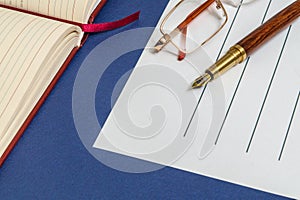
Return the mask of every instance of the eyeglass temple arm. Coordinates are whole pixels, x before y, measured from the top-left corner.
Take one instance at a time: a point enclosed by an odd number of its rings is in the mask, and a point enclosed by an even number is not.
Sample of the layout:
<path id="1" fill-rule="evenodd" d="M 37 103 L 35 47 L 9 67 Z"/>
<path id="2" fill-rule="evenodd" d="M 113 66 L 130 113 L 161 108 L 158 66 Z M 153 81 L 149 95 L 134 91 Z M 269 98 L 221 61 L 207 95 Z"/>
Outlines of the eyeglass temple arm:
<path id="1" fill-rule="evenodd" d="M 186 17 L 186 18 L 182 23 L 177 26 L 178 30 L 182 33 L 181 38 L 182 46 L 184 51 L 179 50 L 178 55 L 178 61 L 182 61 L 186 56 L 186 53 L 184 52 L 186 48 L 186 44 L 187 28 L 188 24 L 192 21 L 205 10 L 216 0 L 208 0 L 203 4 L 201 5 Z"/>
<path id="2" fill-rule="evenodd" d="M 182 42 L 181 46 L 182 46 L 184 51 L 183 51 L 179 50 L 178 55 L 178 61 L 181 61 L 185 58 L 186 54 L 187 53 L 183 52 L 186 50 L 186 44 L 187 38 L 186 40 L 187 31 L 187 27 L 186 27 L 180 31 L 182 32 L 181 36 L 181 44 Z"/>
<path id="3" fill-rule="evenodd" d="M 185 20 L 177 27 L 178 29 L 182 34 L 181 40 L 183 49 L 184 51 L 186 48 L 186 41 L 187 29 L 187 25 L 206 9 L 216 0 L 210 0 L 208 1 L 207 1 L 187 16 L 186 20 Z M 178 56 L 178 60 L 180 61 L 184 59 L 186 55 L 186 53 L 180 50 L 179 51 Z M 212 38 L 219 30 L 218 31 L 201 44 L 202 45 Z M 220 6 L 223 8 L 222 4 L 218 1 L 216 1 L 219 7 Z M 226 12 L 224 9 L 225 15 L 227 15 Z M 226 22 L 227 20 L 227 16 L 226 17 Z M 221 26 L 220 30 L 222 28 Z"/>
<path id="4" fill-rule="evenodd" d="M 180 23 L 177 27 L 180 31 L 185 28 L 186 28 L 188 24 L 192 21 L 205 10 L 214 2 L 219 0 L 208 0 L 202 4 L 186 17 L 184 21 Z"/>
<path id="5" fill-rule="evenodd" d="M 206 2 L 202 4 L 198 7 L 191 13 L 171 32 L 172 34 L 172 36 L 171 35 L 171 34 L 164 34 L 155 45 L 156 52 L 159 52 L 164 46 L 170 42 L 171 38 L 173 35 L 173 37 L 180 33 L 181 31 L 182 30 L 187 27 L 189 23 L 195 19 L 199 14 L 209 7 L 212 3 L 216 1 L 218 2 L 220 0 L 207 0 Z M 180 3 L 174 8 L 175 10 L 179 5 Z M 170 14 L 167 15 L 167 16 L 168 17 Z"/>

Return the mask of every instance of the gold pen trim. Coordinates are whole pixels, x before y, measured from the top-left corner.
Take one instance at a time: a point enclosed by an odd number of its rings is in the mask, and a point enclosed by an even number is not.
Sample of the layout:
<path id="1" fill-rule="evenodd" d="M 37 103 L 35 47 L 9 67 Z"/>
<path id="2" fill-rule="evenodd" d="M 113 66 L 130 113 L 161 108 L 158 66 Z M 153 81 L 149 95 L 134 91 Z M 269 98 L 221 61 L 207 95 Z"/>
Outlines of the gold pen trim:
<path id="1" fill-rule="evenodd" d="M 220 76 L 236 65 L 242 62 L 247 59 L 247 54 L 244 48 L 237 44 L 232 47 L 229 50 L 226 54 L 219 59 L 216 63 L 206 70 L 204 74 L 195 80 L 192 85 L 192 88 L 198 88 L 204 86 L 209 82 Z"/>
<path id="2" fill-rule="evenodd" d="M 243 47 L 237 44 L 230 48 L 230 50 L 223 56 L 213 65 L 204 72 L 209 73 L 207 74 L 211 75 L 211 80 L 217 78 L 222 75 L 230 69 L 236 65 L 242 62 L 247 58 L 247 54 Z"/>

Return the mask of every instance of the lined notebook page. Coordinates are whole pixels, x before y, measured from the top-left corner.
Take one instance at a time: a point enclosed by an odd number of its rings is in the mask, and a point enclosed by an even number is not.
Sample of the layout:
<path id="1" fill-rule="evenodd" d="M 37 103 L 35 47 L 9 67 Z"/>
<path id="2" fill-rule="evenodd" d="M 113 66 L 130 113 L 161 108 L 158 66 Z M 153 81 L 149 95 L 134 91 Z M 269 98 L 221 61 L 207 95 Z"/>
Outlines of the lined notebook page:
<path id="1" fill-rule="evenodd" d="M 147 154 L 139 153 L 146 149 L 141 145 L 147 140 L 133 137 L 122 129 L 117 118 L 124 110 L 130 112 L 130 121 L 135 123 L 133 116 L 141 115 L 138 111 L 124 106 L 124 102 L 117 102 L 95 143 L 95 147 L 163 164 L 184 170 L 274 193 L 298 199 L 300 198 L 300 155 L 300 126 L 298 122 L 300 118 L 300 69 L 298 60 L 300 37 L 300 19 L 283 31 L 262 47 L 247 60 L 231 70 L 219 79 L 210 83 L 206 89 L 199 89 L 199 104 L 187 128 L 187 132 L 178 132 L 183 135 L 182 143 L 194 134 L 196 138 L 186 152 L 172 164 L 168 159 L 182 146 L 178 145 L 167 155 L 158 148 Z M 222 55 L 233 45 L 253 30 L 293 1 L 269 0 L 265 1 L 261 0 L 235 8 L 226 5 L 229 21 L 219 34 L 203 47 L 214 61 Z M 148 140 L 148 146 L 154 146 L 160 143 L 171 146 L 175 143 L 170 142 L 176 132 L 169 131 L 170 137 L 166 140 L 159 139 L 160 134 L 155 135 Z M 123 100 L 125 96 L 133 92 L 126 89 L 128 85 L 136 84 L 130 88 L 141 87 L 133 80 L 139 78 L 134 70 L 118 101 Z M 145 51 L 141 57 L 135 70 L 140 68 L 149 58 L 149 54 Z M 153 46 L 160 36 L 158 29 L 149 40 L 149 46 Z M 161 63 L 168 62 L 174 72 L 176 68 L 175 61 L 162 58 Z M 168 75 L 171 71 L 163 75 L 165 82 L 172 82 L 174 77 Z M 201 73 L 193 73 L 191 78 L 186 80 L 191 83 Z M 203 65 L 199 62 L 192 63 L 204 70 L 210 65 Z M 181 113 L 173 109 L 172 116 L 182 117 Z M 174 6 L 177 1 L 171 1 L 165 13 Z M 182 64 L 181 68 L 188 72 L 189 66 Z M 151 118 L 147 111 L 142 116 L 146 119 Z M 117 133 L 124 136 L 121 140 L 113 135 Z M 218 81 L 222 81 L 222 85 L 213 90 Z M 152 105 L 146 98 L 140 104 L 146 103 Z M 215 99 L 225 103 L 217 105 Z M 141 149 L 131 150 L 136 146 L 140 145 Z M 159 105 L 163 108 L 163 104 L 155 102 L 155 106 Z M 139 132 L 143 134 L 151 135 L 151 132 Z M 196 50 L 192 56 L 199 54 Z M 189 105 L 183 104 L 181 109 Z M 181 85 L 173 88 L 179 89 Z M 149 78 L 146 74 L 144 79 Z M 214 90 L 216 95 L 212 96 Z M 133 141 L 137 144 L 127 142 Z M 193 128 L 197 126 L 197 131 Z M 160 129 L 165 130 L 165 126 Z"/>
<path id="2" fill-rule="evenodd" d="M 28 115 L 35 105 L 48 85 L 69 54 L 79 41 L 80 29 L 74 26 L 9 10 L 0 8 L 0 76 L 0 153 L 2 154 L 6 147 L 19 129 Z"/>
<path id="3" fill-rule="evenodd" d="M 68 20 L 83 23 L 87 23 L 88 20 L 91 14 L 96 7 L 102 0 L 0 0 L 0 4 L 6 5 L 26 10 L 46 15 L 54 17 Z"/>

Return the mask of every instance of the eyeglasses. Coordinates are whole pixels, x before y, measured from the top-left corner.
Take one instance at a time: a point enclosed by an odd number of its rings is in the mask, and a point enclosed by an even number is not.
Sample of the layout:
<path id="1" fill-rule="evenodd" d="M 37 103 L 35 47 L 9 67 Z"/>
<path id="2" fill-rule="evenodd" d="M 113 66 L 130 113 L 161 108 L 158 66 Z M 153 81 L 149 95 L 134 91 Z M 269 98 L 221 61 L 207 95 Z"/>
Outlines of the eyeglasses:
<path id="1" fill-rule="evenodd" d="M 163 35 L 156 44 L 154 48 L 158 52 L 165 47 L 168 43 L 172 43 L 179 51 L 178 56 L 178 60 L 182 60 L 186 55 L 186 53 L 190 53 L 194 51 L 198 48 L 206 43 L 214 37 L 225 25 L 228 20 L 228 16 L 224 7 L 220 0 L 206 0 L 203 4 L 201 0 L 180 0 L 170 11 L 163 20 L 160 26 L 160 31 Z M 239 3 L 234 0 L 225 0 L 228 4 L 228 2 L 236 6 Z M 250 1 L 245 0 L 245 4 Z M 243 0 L 238 2 L 243 3 Z"/>

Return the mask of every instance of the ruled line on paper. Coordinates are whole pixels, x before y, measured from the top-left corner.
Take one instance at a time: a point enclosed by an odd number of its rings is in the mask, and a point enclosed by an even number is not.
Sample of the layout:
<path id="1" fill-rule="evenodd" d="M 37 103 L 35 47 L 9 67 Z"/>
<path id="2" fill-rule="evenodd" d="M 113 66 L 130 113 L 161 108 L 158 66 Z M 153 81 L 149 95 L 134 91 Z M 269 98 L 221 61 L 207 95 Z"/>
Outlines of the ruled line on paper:
<path id="1" fill-rule="evenodd" d="M 68 0 L 67 5 L 67 11 L 68 13 L 69 9 L 70 0 Z M 69 14 L 65 13 L 67 19 L 68 16 L 68 15 Z"/>
<path id="2" fill-rule="evenodd" d="M 58 1 L 54 0 L 53 1 L 53 15 L 56 16 L 56 2 Z"/>
<path id="3" fill-rule="evenodd" d="M 42 0 L 39 0 L 38 7 L 38 12 L 40 12 L 40 1 Z"/>
<path id="4" fill-rule="evenodd" d="M 184 137 L 188 136 L 187 135 L 187 133 L 191 124 L 192 120 L 194 117 L 197 111 L 197 108 L 200 102 L 203 97 L 206 86 L 205 87 L 202 92 L 200 96 L 200 97 L 199 101 L 198 101 L 193 113 L 191 118 L 190 119 L 190 120 L 186 129 L 183 136 Z"/>
<path id="5" fill-rule="evenodd" d="M 48 4 L 47 15 L 50 15 L 50 1 L 52 0 L 48 0 Z"/>
<path id="6" fill-rule="evenodd" d="M 223 50 L 226 42 L 228 38 L 234 24 L 237 18 L 237 16 L 240 10 L 242 2 L 238 7 L 236 12 L 235 13 L 234 17 L 228 31 L 224 40 L 221 47 L 217 57 L 216 60 L 217 61 L 220 57 Z"/>
<path id="7" fill-rule="evenodd" d="M 224 48 L 226 42 L 232 29 L 234 22 L 235 24 L 236 19 L 241 7 L 241 4 L 240 4 L 237 9 L 237 11 L 236 11 L 233 19 L 227 32 L 224 40 L 222 44 L 217 57 L 216 60 L 218 60 L 221 55 L 222 52 Z M 196 107 L 195 108 L 194 112 L 189 122 L 185 132 L 184 135 L 185 138 L 187 134 L 187 133 L 192 121 L 194 116 L 197 111 L 201 101 L 202 101 L 202 99 L 207 88 L 207 85 L 205 85 L 202 92 L 198 102 L 197 103 Z"/>
<path id="8" fill-rule="evenodd" d="M 75 8 L 76 8 L 77 0 L 74 0 L 73 4 L 72 13 L 72 20 L 74 20 Z"/>
<path id="9" fill-rule="evenodd" d="M 238 82 L 237 86 L 235 90 L 232 98 L 230 102 L 229 106 L 227 110 L 223 121 L 217 137 L 215 143 L 216 146 L 217 144 L 219 139 L 224 126 L 230 111 L 234 100 L 236 96 L 238 90 L 243 77 L 246 69 L 248 65 L 250 58 L 249 56 L 248 59 L 246 61 L 245 65 L 244 65 L 242 73 Z"/>
<path id="10" fill-rule="evenodd" d="M 263 24 L 265 20 L 271 5 L 272 1 L 273 0 L 270 0 L 265 13 L 261 23 Z"/>
<path id="11" fill-rule="evenodd" d="M 60 5 L 59 18 L 62 18 L 62 12 L 63 2 L 62 4 L 63 0 L 62 2 L 61 0 Z"/>
<path id="12" fill-rule="evenodd" d="M 248 153 L 250 149 L 251 145 L 255 135 L 256 130 L 258 125 L 263 111 L 271 88 L 273 82 L 278 68 L 284 51 L 285 47 L 287 43 L 288 37 L 289 37 L 292 25 L 290 25 L 287 33 L 282 47 L 276 64 L 274 71 L 272 75 L 272 77 L 268 86 L 267 92 L 266 93 L 260 110 L 254 127 L 252 132 L 251 137 L 246 150 L 246 153 Z"/>
<path id="13" fill-rule="evenodd" d="M 292 125 L 296 111 L 296 110 L 298 106 L 300 96 L 300 92 L 299 91 L 296 101 L 291 117 L 287 130 L 282 146 L 278 159 L 278 161 L 282 161 L 281 160 L 284 150 L 284 148 L 285 148 L 289 133 L 290 133 L 290 129 Z"/>
<path id="14" fill-rule="evenodd" d="M 241 82 L 243 77 L 248 64 L 250 59 L 250 57 L 248 57 L 248 58 L 245 65 L 244 66 L 242 73 L 239 79 L 238 83 L 236 87 L 233 95 L 230 102 L 229 106 L 227 110 L 223 121 L 221 126 L 217 137 L 215 142 L 215 146 L 217 144 L 221 134 L 226 121 L 229 113 L 230 111 L 235 98 Z M 265 12 L 262 20 L 261 23 L 262 25 L 264 22 L 266 17 L 269 10 L 270 6 L 272 2 L 272 0 L 270 0 L 268 4 L 267 8 Z"/>

